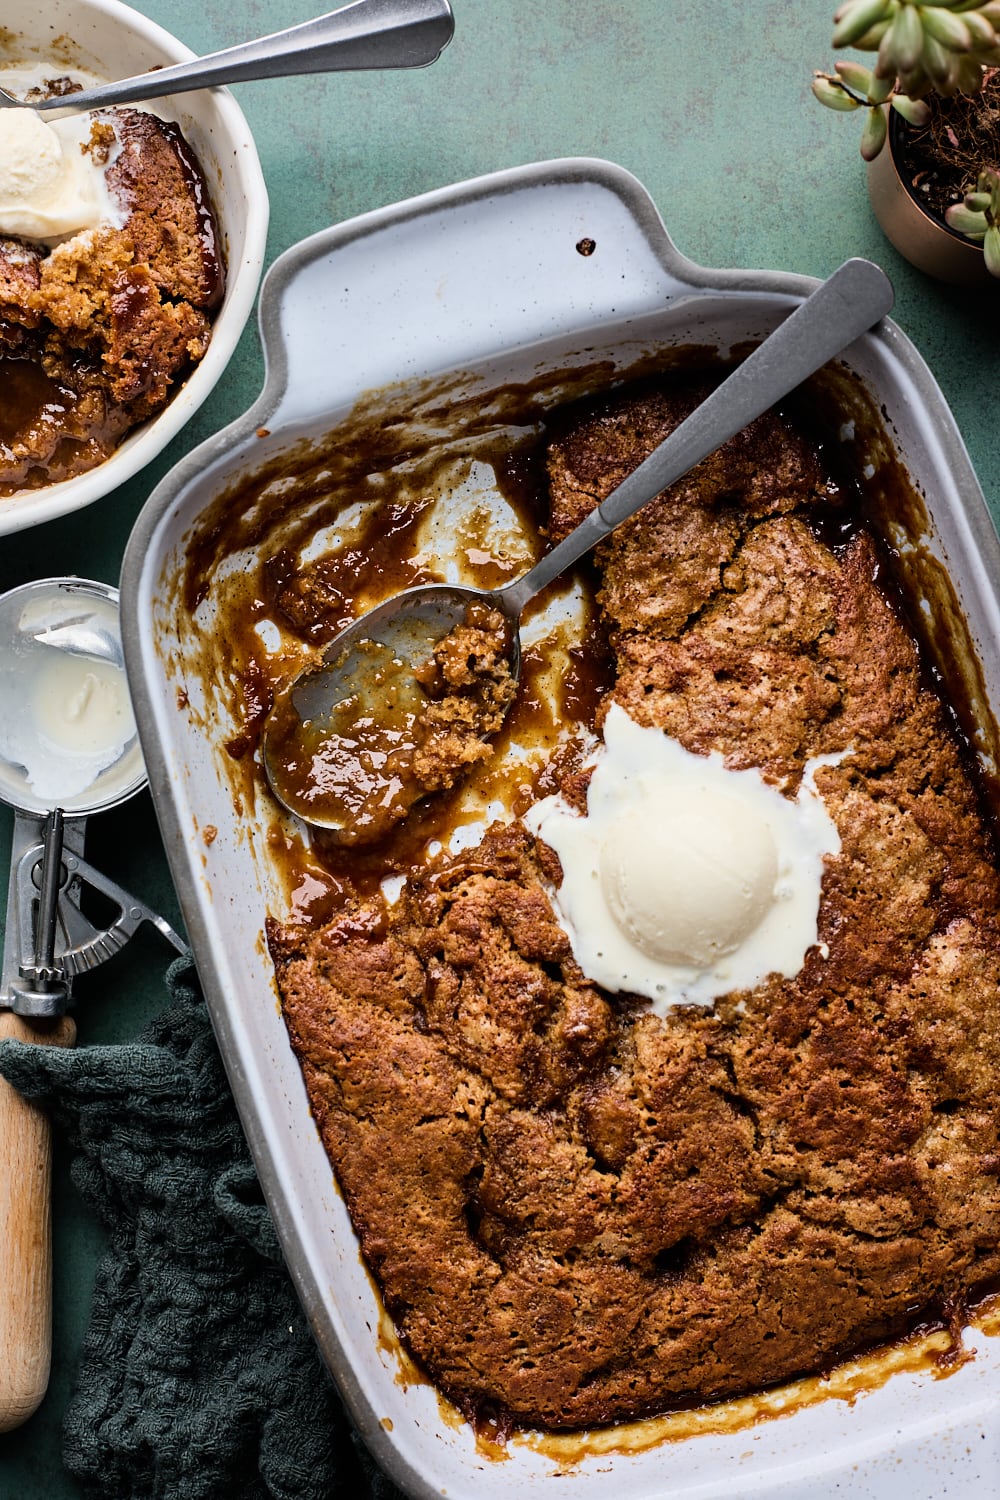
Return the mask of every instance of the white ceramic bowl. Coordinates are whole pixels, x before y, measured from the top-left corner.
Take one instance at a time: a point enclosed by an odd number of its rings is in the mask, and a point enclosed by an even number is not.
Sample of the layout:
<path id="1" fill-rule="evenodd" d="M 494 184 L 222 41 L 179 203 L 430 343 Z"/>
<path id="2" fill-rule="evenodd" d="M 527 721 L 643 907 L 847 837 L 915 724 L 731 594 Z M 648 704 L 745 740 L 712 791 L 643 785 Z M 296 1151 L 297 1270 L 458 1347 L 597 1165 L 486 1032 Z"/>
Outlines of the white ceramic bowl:
<path id="1" fill-rule="evenodd" d="M 268 197 L 254 141 L 243 113 L 229 91 L 214 88 L 148 102 L 156 113 L 176 121 L 201 161 L 216 211 L 227 268 L 227 285 L 206 355 L 160 414 L 131 433 L 108 460 L 78 477 L 0 499 L 0 535 L 14 532 L 87 506 L 119 486 L 152 460 L 180 430 L 211 392 L 226 366 L 252 310 L 263 265 L 268 219 Z M 196 56 L 188 47 L 139 13 L 116 0 L 4 0 L 0 67 L 49 59 L 64 71 L 75 66 L 106 79 L 124 78 Z"/>

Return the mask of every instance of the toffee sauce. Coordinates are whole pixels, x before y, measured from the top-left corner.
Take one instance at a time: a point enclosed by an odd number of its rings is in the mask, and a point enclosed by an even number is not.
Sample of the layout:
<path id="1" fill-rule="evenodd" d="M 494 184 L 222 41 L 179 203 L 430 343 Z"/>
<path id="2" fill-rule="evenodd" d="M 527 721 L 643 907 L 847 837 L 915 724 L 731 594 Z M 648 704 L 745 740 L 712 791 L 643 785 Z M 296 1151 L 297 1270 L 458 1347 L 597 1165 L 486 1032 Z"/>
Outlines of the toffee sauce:
<path id="1" fill-rule="evenodd" d="M 396 1362 L 395 1383 L 405 1391 L 415 1385 L 429 1386 L 435 1393 L 441 1422 L 457 1432 L 471 1425 L 479 1457 L 491 1462 L 509 1461 L 511 1448 L 523 1447 L 553 1462 L 557 1473 L 567 1474 L 589 1460 L 637 1454 L 700 1436 L 742 1433 L 834 1398 L 847 1403 L 883 1387 L 893 1376 L 908 1373 L 946 1379 L 975 1357 L 962 1343 L 965 1328 L 1000 1337 L 1000 1285 L 984 1287 L 973 1304 L 950 1304 L 926 1310 L 906 1330 L 866 1348 L 846 1351 L 842 1359 L 832 1358 L 823 1369 L 759 1391 L 714 1402 L 678 1404 L 674 1408 L 603 1427 L 559 1431 L 516 1427 L 499 1411 L 466 1412 L 457 1406 L 435 1385 L 401 1339 L 394 1322 L 381 1302 L 378 1284 L 367 1274 L 380 1306 L 376 1335 L 379 1348 Z"/>
<path id="2" fill-rule="evenodd" d="M 108 458 L 118 444 L 124 423 L 101 402 L 98 414 L 81 413 L 79 393 L 49 376 L 35 360 L 0 355 L 0 497 L 67 479 L 94 467 Z"/>
<path id="3" fill-rule="evenodd" d="M 435 579 L 434 562 L 417 547 L 418 528 L 452 477 L 455 450 L 449 433 L 462 432 L 461 450 L 494 467 L 497 489 L 516 514 L 533 562 L 545 547 L 543 447 L 548 438 L 608 395 L 612 372 L 601 363 L 583 376 L 602 395 L 553 402 L 552 378 L 494 394 L 492 405 L 476 398 L 449 401 L 449 386 L 431 385 L 414 421 L 363 408 L 337 430 L 335 444 L 300 442 L 218 497 L 189 545 L 182 585 L 184 614 L 194 616 L 227 558 L 240 553 L 254 558 L 241 588 L 224 609 L 224 630 L 240 729 L 225 745 L 230 757 L 244 766 L 243 793 L 270 820 L 273 804 L 262 788 L 257 752 L 262 726 L 278 691 L 352 619 L 388 595 Z M 857 377 L 837 366 L 826 368 L 778 409 L 809 436 L 829 477 L 828 502 L 807 519 L 821 541 L 839 555 L 864 524 L 877 541 L 880 589 L 918 644 L 927 682 L 944 704 L 984 803 L 995 816 L 1000 810 L 1000 791 L 985 773 L 977 749 L 995 744 L 1000 765 L 1000 733 L 988 710 L 982 671 L 947 573 L 918 541 L 930 530 L 927 515 Z M 558 721 L 592 729 L 598 705 L 612 683 L 612 657 L 595 608 L 596 576 L 587 559 L 578 570 L 586 601 L 584 629 L 566 651 L 561 672 L 547 684 L 544 652 L 525 649 L 520 690 L 496 743 L 495 759 L 472 774 L 482 802 L 501 801 L 515 813 L 553 785 L 551 770 L 524 781 L 503 770 L 512 743 L 551 747 Z M 444 843 L 455 827 L 457 796 L 445 792 L 417 805 L 402 825 L 371 849 L 345 849 L 316 830 L 307 844 L 278 828 L 269 836 L 271 852 L 283 855 L 292 926 L 330 920 L 346 902 L 372 897 L 385 878 L 403 875 L 423 863 L 429 844 Z M 491 589 L 523 568 L 463 535 L 467 581 Z M 317 533 L 360 501 L 369 507 L 347 543 L 301 563 Z M 725 369 L 694 348 L 667 377 L 640 368 L 627 384 L 637 391 L 662 379 L 719 376 Z M 270 618 L 299 646 L 299 655 L 270 655 L 262 650 L 256 626 Z M 902 531 L 914 541 L 905 558 L 885 537 Z M 915 601 L 930 597 L 931 617 Z"/>
<path id="4" fill-rule="evenodd" d="M 186 183 L 192 198 L 199 227 L 199 249 L 208 287 L 204 308 L 208 313 L 218 308 L 224 296 L 226 280 L 225 262 L 221 249 L 216 217 L 202 169 L 189 143 L 177 123 L 165 120 L 161 122 L 165 134 L 172 143 Z"/>

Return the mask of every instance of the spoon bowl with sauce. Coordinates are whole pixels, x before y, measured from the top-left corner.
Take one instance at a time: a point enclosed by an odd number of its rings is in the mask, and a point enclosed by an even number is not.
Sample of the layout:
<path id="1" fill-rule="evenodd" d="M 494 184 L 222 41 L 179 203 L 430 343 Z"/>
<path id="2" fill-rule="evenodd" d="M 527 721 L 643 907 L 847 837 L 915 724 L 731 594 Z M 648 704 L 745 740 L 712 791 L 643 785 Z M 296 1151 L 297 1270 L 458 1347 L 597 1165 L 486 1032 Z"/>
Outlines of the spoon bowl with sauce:
<path id="1" fill-rule="evenodd" d="M 438 583 L 410 589 L 379 603 L 336 636 L 317 665 L 307 668 L 278 694 L 264 726 L 260 751 L 265 774 L 276 799 L 289 811 L 343 843 L 364 845 L 386 836 L 425 796 L 454 784 L 468 764 L 486 754 L 514 696 L 520 672 L 519 623 L 526 604 L 624 522 L 889 313 L 894 293 L 885 272 L 871 262 L 853 258 L 842 265 L 789 315 L 588 517 L 526 573 L 498 589 L 488 590 Z"/>

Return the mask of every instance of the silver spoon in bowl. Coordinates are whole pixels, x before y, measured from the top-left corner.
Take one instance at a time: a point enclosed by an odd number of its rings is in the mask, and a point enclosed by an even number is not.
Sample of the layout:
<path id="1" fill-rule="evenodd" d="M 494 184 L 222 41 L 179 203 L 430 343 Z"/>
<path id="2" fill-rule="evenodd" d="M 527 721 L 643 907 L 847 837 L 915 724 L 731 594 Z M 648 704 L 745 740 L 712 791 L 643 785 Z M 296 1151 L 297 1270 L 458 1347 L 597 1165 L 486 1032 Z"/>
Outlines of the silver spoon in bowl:
<path id="1" fill-rule="evenodd" d="M 324 72 L 422 67 L 433 63 L 453 36 L 454 22 L 449 0 L 355 0 L 338 10 L 265 37 L 228 48 L 205 57 L 67 95 L 32 101 L 21 100 L 0 88 L 0 108 L 16 107 L 44 111 L 89 109 L 170 95 L 200 88 L 265 78 Z"/>
<path id="2" fill-rule="evenodd" d="M 418 716 L 428 701 L 415 675 L 431 656 L 437 643 L 466 620 L 470 606 L 478 604 L 500 612 L 506 622 L 510 673 L 516 682 L 520 671 L 519 620 L 527 603 L 627 519 L 825 364 L 889 312 L 894 302 L 891 283 L 881 268 L 863 259 L 850 259 L 808 296 L 587 518 L 525 574 L 498 589 L 488 590 L 439 583 L 411 588 L 384 601 L 349 625 L 328 645 L 319 664 L 306 669 L 277 695 L 261 736 L 261 759 L 271 789 L 283 807 L 346 843 L 362 842 L 342 795 L 324 795 L 323 738 L 343 737 L 347 755 L 336 774 L 350 778 L 352 761 L 364 767 L 387 741 L 383 723 L 406 714 Z M 415 786 L 412 798 L 396 784 L 391 791 L 396 806 L 410 807 L 425 794 Z"/>

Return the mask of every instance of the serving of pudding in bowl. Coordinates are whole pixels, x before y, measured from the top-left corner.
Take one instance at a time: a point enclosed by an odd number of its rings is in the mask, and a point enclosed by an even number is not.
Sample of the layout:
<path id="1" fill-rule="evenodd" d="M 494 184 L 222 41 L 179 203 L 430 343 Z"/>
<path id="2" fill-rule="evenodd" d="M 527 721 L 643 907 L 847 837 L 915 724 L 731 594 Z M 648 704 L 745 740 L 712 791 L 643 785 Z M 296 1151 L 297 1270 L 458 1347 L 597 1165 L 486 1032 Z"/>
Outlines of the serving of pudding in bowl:
<path id="1" fill-rule="evenodd" d="M 159 452 L 208 394 L 224 368 L 253 305 L 263 260 L 268 198 L 243 113 L 224 90 L 204 91 L 135 107 L 73 112 L 71 96 L 85 86 L 192 56 L 182 44 L 116 0 L 62 0 L 44 27 L 26 4 L 8 8 L 0 51 L 0 83 L 20 99 L 65 98 L 67 108 L 39 113 L 11 107 L 0 111 L 0 374 L 5 398 L 0 416 L 0 532 L 18 529 L 89 503 L 122 482 Z M 59 20 L 55 42 L 49 20 Z"/>
<path id="2" fill-rule="evenodd" d="M 0 113 L 0 375 L 5 394 L 0 472 L 0 499 L 76 476 L 107 460 L 126 433 L 161 410 L 208 349 L 214 315 L 224 295 L 225 275 L 215 217 L 202 169 L 178 129 L 146 110 L 110 109 L 49 123 L 40 115 L 8 108 Z"/>

